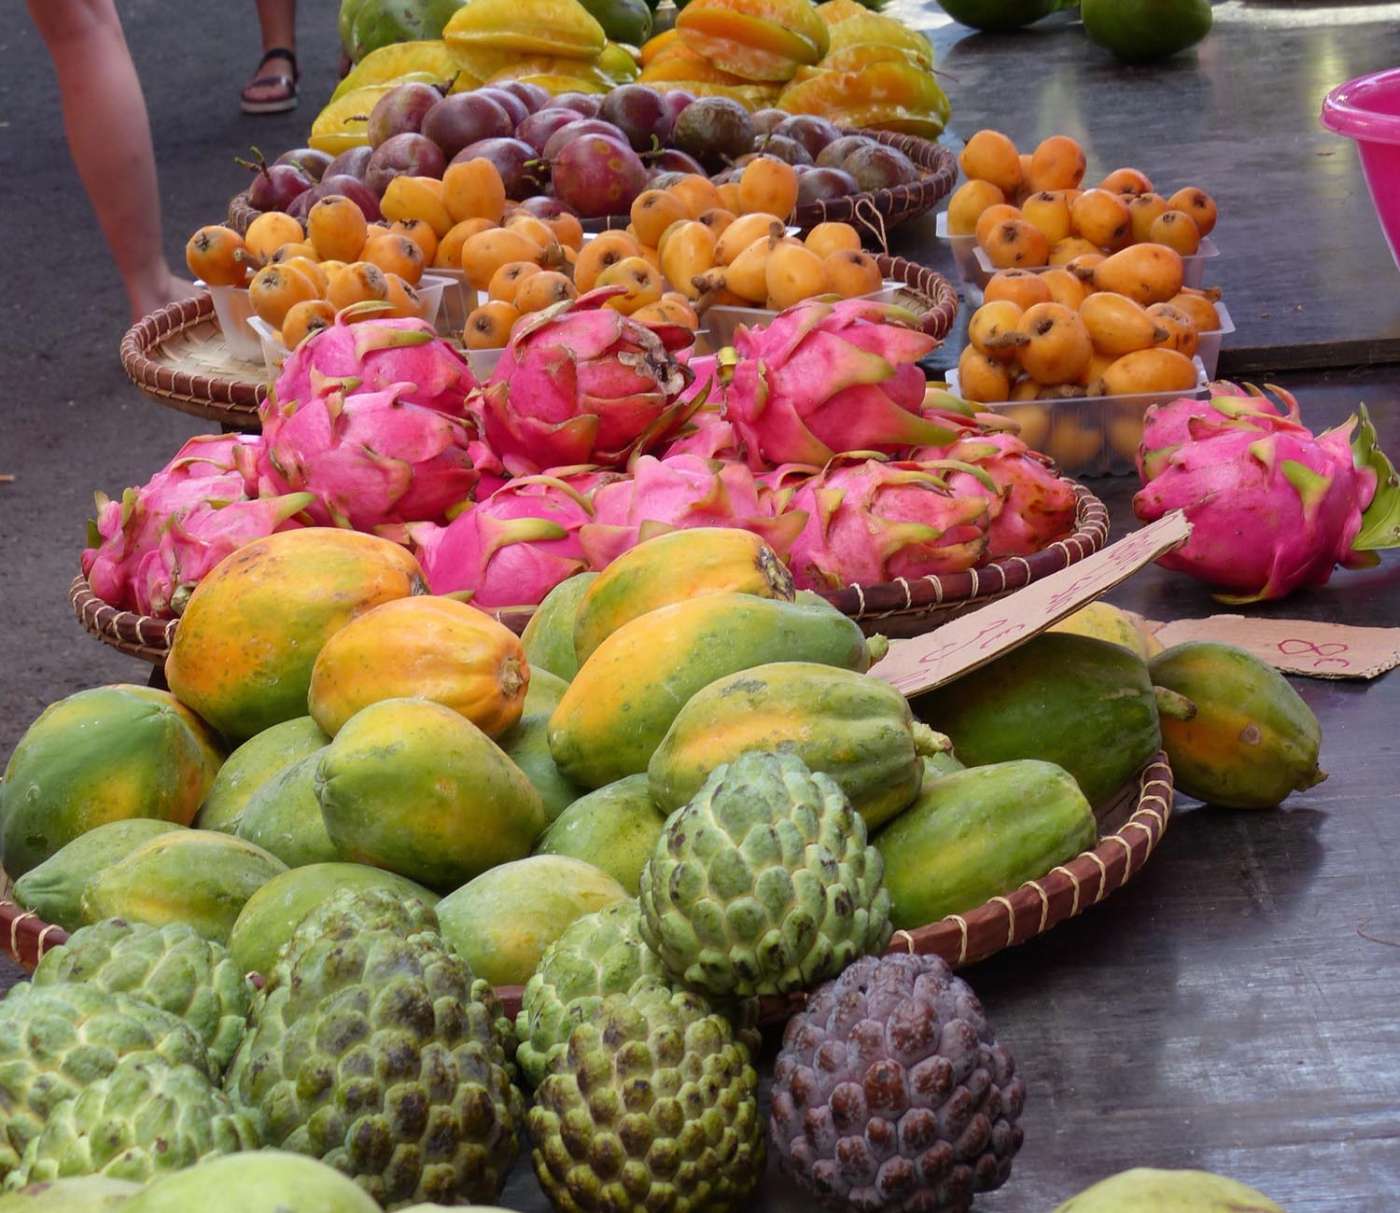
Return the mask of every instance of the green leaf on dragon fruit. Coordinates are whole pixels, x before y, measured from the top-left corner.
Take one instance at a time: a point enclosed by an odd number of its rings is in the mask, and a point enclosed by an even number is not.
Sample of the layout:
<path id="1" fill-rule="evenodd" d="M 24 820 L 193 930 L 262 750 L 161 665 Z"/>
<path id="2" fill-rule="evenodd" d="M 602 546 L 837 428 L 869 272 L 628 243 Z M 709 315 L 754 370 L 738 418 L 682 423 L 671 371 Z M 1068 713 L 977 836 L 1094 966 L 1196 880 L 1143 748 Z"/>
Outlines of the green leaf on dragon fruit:
<path id="1" fill-rule="evenodd" d="M 1371 502 L 1363 513 L 1361 529 L 1352 545 L 1353 551 L 1371 551 L 1400 547 L 1400 479 L 1391 461 L 1378 445 L 1377 435 L 1366 408 L 1362 405 L 1358 407 L 1358 423 L 1351 442 L 1356 465 L 1361 468 L 1369 468 L 1377 477 L 1377 487 Z"/>

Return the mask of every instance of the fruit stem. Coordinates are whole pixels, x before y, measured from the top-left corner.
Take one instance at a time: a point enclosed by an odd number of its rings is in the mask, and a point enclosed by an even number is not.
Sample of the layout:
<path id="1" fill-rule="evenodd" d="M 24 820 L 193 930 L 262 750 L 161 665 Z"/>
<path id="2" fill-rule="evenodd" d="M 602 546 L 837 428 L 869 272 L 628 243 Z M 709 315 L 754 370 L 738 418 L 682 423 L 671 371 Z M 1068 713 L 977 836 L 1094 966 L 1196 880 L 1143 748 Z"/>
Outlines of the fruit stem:
<path id="1" fill-rule="evenodd" d="M 1159 713 L 1167 718 L 1180 721 L 1191 720 L 1197 713 L 1197 708 L 1194 702 L 1182 695 L 1165 687 L 1153 686 Z"/>
<path id="2" fill-rule="evenodd" d="M 875 634 L 867 637 L 867 647 L 871 664 L 874 665 L 887 655 L 889 648 L 889 643 L 887 638 L 879 634 Z"/>

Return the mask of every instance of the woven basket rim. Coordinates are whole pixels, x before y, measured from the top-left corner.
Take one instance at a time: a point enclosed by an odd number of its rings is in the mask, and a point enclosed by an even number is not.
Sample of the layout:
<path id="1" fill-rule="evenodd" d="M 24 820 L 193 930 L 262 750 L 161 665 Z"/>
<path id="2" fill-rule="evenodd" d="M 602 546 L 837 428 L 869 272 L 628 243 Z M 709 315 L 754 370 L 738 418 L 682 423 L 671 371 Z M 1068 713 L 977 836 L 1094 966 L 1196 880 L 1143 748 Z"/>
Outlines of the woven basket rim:
<path id="1" fill-rule="evenodd" d="M 963 913 L 893 935 L 885 954 L 937 955 L 956 969 L 982 961 L 1001 951 L 1029 941 L 1108 899 L 1142 869 L 1160 842 L 1170 822 L 1174 798 L 1173 774 L 1165 751 L 1157 753 L 1109 804 L 1096 813 L 1102 830 L 1095 847 L 1008 892 Z M 46 951 L 63 944 L 68 936 L 62 928 L 48 923 L 11 901 L 9 881 L 0 869 L 0 950 L 31 972 Z M 783 1022 L 804 1005 L 805 995 L 763 998 L 759 1018 L 765 1026 Z M 504 1013 L 514 1018 L 520 1007 L 522 985 L 495 987 Z"/>
<path id="2" fill-rule="evenodd" d="M 164 343 L 206 322 L 216 322 L 211 294 L 202 290 L 197 296 L 173 302 L 143 317 L 129 328 L 120 342 L 120 362 L 134 384 L 168 407 L 217 421 L 256 427 L 258 406 L 267 394 L 267 384 L 242 377 L 180 370 L 157 361 L 150 355 Z"/>
<path id="3" fill-rule="evenodd" d="M 824 221 L 845 221 L 859 223 L 874 234 L 883 249 L 887 247 L 886 233 L 888 229 L 932 210 L 951 190 L 959 172 L 954 152 L 940 143 L 917 135 L 857 127 L 841 127 L 842 134 L 862 135 L 902 151 L 922 170 L 918 180 L 905 185 L 809 204 L 796 211 L 794 220 L 799 226 L 810 227 Z M 248 190 L 242 190 L 230 199 L 227 210 L 227 222 L 241 234 L 258 213 L 248 202 Z M 629 216 L 610 216 L 603 219 L 585 222 L 585 230 L 604 230 L 627 225 Z"/>

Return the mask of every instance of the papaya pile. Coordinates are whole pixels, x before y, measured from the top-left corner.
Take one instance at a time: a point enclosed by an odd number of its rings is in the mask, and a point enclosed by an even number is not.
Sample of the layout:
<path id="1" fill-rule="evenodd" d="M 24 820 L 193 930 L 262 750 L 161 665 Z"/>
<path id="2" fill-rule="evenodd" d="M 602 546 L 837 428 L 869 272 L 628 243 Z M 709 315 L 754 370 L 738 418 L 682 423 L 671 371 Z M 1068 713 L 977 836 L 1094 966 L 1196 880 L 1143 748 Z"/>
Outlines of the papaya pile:
<path id="1" fill-rule="evenodd" d="M 165 668 L 171 692 L 119 685 L 80 692 L 46 709 L 17 745 L 0 788 L 0 856 L 22 906 L 69 930 L 112 917 L 159 927 L 180 923 L 228 947 L 248 970 L 267 970 L 301 917 L 333 887 L 374 888 L 436 908 L 444 937 L 480 976 L 506 986 L 527 982 L 550 945 L 576 919 L 638 895 L 675 816 L 715 793 L 715 780 L 751 753 L 775 755 L 825 779 L 881 856 L 893 927 L 907 929 L 976 907 L 1096 845 L 1099 814 L 1165 746 L 1182 792 L 1228 807 L 1265 808 L 1320 780 L 1317 720 L 1279 674 L 1230 646 L 1191 643 L 1163 651 L 1129 616 L 1101 603 L 912 703 L 869 672 L 888 647 L 815 594 L 795 592 L 790 572 L 763 539 L 746 531 L 705 527 L 648 538 L 604 569 L 565 580 L 548 595 L 521 638 L 468 603 L 426 594 L 414 558 L 388 540 L 328 528 L 274 534 L 228 556 L 193 590 Z"/>

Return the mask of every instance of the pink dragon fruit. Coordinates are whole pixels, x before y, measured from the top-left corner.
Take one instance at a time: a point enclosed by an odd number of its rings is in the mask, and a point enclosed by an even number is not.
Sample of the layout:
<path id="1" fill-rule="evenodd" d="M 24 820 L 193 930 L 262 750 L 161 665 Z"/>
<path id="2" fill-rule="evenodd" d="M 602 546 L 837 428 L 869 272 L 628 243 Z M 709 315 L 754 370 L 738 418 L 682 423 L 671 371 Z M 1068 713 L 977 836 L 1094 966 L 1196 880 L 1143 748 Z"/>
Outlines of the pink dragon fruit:
<path id="1" fill-rule="evenodd" d="M 666 531 L 709 526 L 742 528 L 760 535 L 783 558 L 807 519 L 799 511 L 776 519 L 760 500 L 754 475 L 744 465 L 706 459 L 694 454 L 680 454 L 661 459 L 645 456 L 635 460 L 632 477 L 599 489 L 594 499 L 595 519 L 581 528 L 583 552 L 594 569 L 601 569 L 641 541 Z"/>
<path id="2" fill-rule="evenodd" d="M 835 454 L 854 451 L 894 452 L 914 445 L 952 442 L 958 431 L 921 415 L 926 378 L 915 362 L 936 347 L 937 341 L 910 326 L 914 316 L 901 308 L 859 299 L 830 303 L 813 300 L 789 308 L 764 327 L 738 329 L 734 342 L 739 358 L 725 391 L 725 410 L 755 472 L 785 461 L 824 466 Z"/>
<path id="3" fill-rule="evenodd" d="M 688 364 L 696 377 L 677 400 L 681 404 L 696 403 L 696 409 L 662 452 L 662 458 L 683 454 L 693 454 L 708 459 L 739 460 L 742 456 L 733 425 L 723 417 L 722 389 L 717 381 L 718 359 L 714 354 L 690 359 Z"/>
<path id="4" fill-rule="evenodd" d="M 433 594 L 468 593 L 473 604 L 485 609 L 538 604 L 555 585 L 587 567 L 579 531 L 595 517 L 590 492 L 617 477 L 616 473 L 581 472 L 577 469 L 558 469 L 557 474 L 522 477 L 509 482 L 485 500 L 455 517 L 448 526 L 418 525 L 407 528 Z"/>
<path id="5" fill-rule="evenodd" d="M 1159 559 L 1164 567 L 1189 573 L 1221 591 L 1215 596 L 1224 602 L 1243 603 L 1281 598 L 1299 588 L 1326 584 L 1335 566 L 1358 567 L 1375 563 L 1377 549 L 1400 546 L 1400 479 L 1376 444 L 1375 433 L 1364 405 L 1344 424 L 1318 436 L 1271 407 L 1219 408 L 1219 398 L 1205 411 L 1199 401 L 1179 400 L 1151 412 L 1144 440 L 1164 444 L 1139 453 L 1145 484 L 1133 500 L 1137 517 L 1148 523 L 1175 509 L 1183 509 L 1193 528 L 1187 544 Z M 1296 401 L 1280 392 L 1296 417 Z"/>
<path id="6" fill-rule="evenodd" d="M 395 384 L 411 384 L 403 394 L 404 402 L 460 416 L 467 396 L 477 386 L 468 364 L 450 344 L 438 338 L 432 326 L 419 318 L 354 319 L 358 307 L 343 309 L 334 322 L 305 340 L 287 359 L 273 389 L 276 400 L 284 405 L 294 401 L 304 404 L 327 391 L 362 392 L 381 391 Z"/>
<path id="7" fill-rule="evenodd" d="M 406 402 L 413 385 L 395 384 L 382 391 L 347 394 L 337 390 L 301 403 L 266 402 L 262 409 L 264 448 L 258 463 L 262 495 L 305 490 L 316 496 L 307 513 L 315 522 L 363 530 L 397 522 L 434 521 L 444 517 L 451 508 L 467 500 L 478 478 L 468 448 L 474 433 L 465 419 Z"/>
<path id="8" fill-rule="evenodd" d="M 1076 513 L 1076 499 L 1072 485 L 1054 473 L 1046 458 L 1030 450 L 1016 435 L 1004 432 L 967 436 L 946 447 L 920 448 L 911 454 L 914 460 L 940 467 L 950 490 L 959 495 L 981 495 L 988 498 L 992 514 L 985 560 L 1028 555 L 1041 550 L 1072 531 Z M 992 483 L 975 474 L 973 468 L 983 473 Z"/>
<path id="9" fill-rule="evenodd" d="M 890 462 L 861 453 L 838 457 L 804 481 L 788 473 L 788 487 L 774 493 L 775 505 L 786 513 L 797 509 L 808 514 L 804 528 L 792 546 L 789 565 L 798 588 L 821 590 L 963 571 L 979 563 L 985 554 L 992 515 L 991 500 L 982 494 L 956 495 L 938 470 L 910 461 Z"/>
<path id="10" fill-rule="evenodd" d="M 550 467 L 585 464 L 620 466 L 633 451 L 664 439 L 698 404 L 678 402 L 691 374 L 673 353 L 693 341 L 693 334 L 679 326 L 647 326 L 602 305 L 623 289 L 604 287 L 539 312 L 517 326 L 481 398 L 487 440 L 513 475 L 533 474 Z"/>
<path id="11" fill-rule="evenodd" d="M 1145 482 L 1157 474 L 1174 451 L 1191 438 L 1188 428 L 1193 419 L 1198 419 L 1197 432 L 1203 434 L 1208 430 L 1251 429 L 1263 432 L 1287 431 L 1310 433 L 1301 423 L 1299 406 L 1295 398 L 1282 389 L 1274 387 L 1286 406 L 1286 412 L 1280 412 L 1275 403 L 1252 386 L 1247 390 L 1227 381 L 1212 383 L 1212 397 L 1207 400 L 1182 398 L 1165 405 L 1154 405 L 1145 413 L 1143 434 L 1136 459 L 1139 476 Z"/>
<path id="12" fill-rule="evenodd" d="M 128 488 L 117 502 L 97 493 L 97 518 L 89 524 L 89 544 L 80 561 L 94 594 L 112 605 L 163 617 L 178 613 L 194 584 L 225 555 L 255 539 L 295 525 L 290 518 L 311 503 L 307 493 L 250 501 L 254 454 L 262 440 L 242 435 L 196 437 L 185 444 L 170 463 L 140 488 Z"/>
<path id="13" fill-rule="evenodd" d="M 131 578 L 136 608 L 144 614 L 160 617 L 181 614 L 196 585 L 221 561 L 237 549 L 277 531 L 296 528 L 293 516 L 306 509 L 314 500 L 310 493 L 292 493 L 284 496 L 226 503 L 202 502 L 184 513 L 172 515 L 156 550 L 145 555 Z"/>

